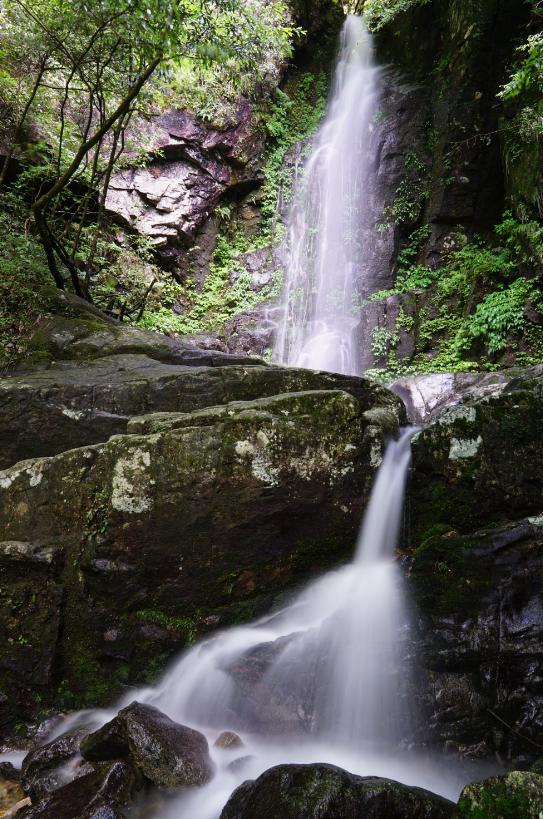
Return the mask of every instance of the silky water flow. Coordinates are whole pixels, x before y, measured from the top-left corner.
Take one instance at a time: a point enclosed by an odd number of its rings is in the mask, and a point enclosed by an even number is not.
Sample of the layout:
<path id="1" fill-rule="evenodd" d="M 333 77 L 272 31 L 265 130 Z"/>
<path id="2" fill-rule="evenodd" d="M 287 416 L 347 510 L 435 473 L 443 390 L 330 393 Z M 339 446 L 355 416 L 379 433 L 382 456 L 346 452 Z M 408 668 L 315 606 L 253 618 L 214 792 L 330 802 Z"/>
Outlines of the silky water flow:
<path id="1" fill-rule="evenodd" d="M 348 16 L 343 26 L 338 57 L 328 107 L 323 123 L 312 144 L 312 151 L 303 170 L 295 180 L 282 257 L 285 274 L 281 314 L 274 345 L 273 360 L 278 363 L 355 375 L 362 372 L 356 328 L 360 319 L 361 297 L 371 291 L 371 256 L 367 251 L 366 240 L 375 230 L 375 206 L 370 195 L 375 179 L 372 134 L 381 96 L 381 70 L 375 63 L 372 38 L 360 17 Z"/>
<path id="2" fill-rule="evenodd" d="M 156 686 L 133 691 L 112 711 L 94 711 L 75 719 L 102 724 L 133 700 L 157 707 L 174 720 L 205 733 L 218 772 L 206 787 L 178 794 L 166 808 L 144 814 L 155 819 L 217 819 L 233 790 L 244 780 L 253 779 L 276 764 L 323 762 L 337 765 L 356 774 L 388 777 L 408 784 L 424 787 L 454 800 L 465 782 L 476 774 L 415 749 L 412 744 L 413 710 L 413 659 L 409 653 L 410 616 L 404 597 L 403 576 L 394 555 L 402 517 L 405 483 L 410 461 L 410 444 L 414 430 L 410 427 L 389 443 L 375 481 L 358 540 L 353 563 L 329 573 L 307 587 L 290 604 L 253 624 L 228 629 L 188 650 L 167 672 Z M 224 729 L 239 732 L 245 745 L 235 752 L 214 747 L 215 740 Z M 240 767 L 231 766 L 233 759 L 248 757 Z M 61 730 L 75 725 L 73 717 Z"/>

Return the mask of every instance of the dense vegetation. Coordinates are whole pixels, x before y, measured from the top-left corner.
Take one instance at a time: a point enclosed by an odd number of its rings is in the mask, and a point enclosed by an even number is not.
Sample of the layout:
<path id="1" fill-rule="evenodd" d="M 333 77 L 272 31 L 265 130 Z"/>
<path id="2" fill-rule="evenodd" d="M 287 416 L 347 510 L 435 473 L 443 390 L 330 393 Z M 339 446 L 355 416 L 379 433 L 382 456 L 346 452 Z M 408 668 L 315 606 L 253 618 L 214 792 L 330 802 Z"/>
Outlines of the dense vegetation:
<path id="1" fill-rule="evenodd" d="M 242 4 L 233 0 L 214 3 L 182 2 L 172 8 L 137 0 L 88 6 L 81 0 L 59 5 L 43 0 L 38 5 L 8 0 L 0 27 L 0 141 L 3 157 L 0 169 L 0 214 L 5 246 L 0 265 L 0 346 L 5 365 L 13 364 L 21 354 L 38 318 L 53 308 L 52 285 L 69 288 L 118 319 L 170 334 L 223 333 L 228 320 L 278 298 L 283 274 L 274 253 L 284 237 L 278 210 L 287 211 L 293 169 L 292 151 L 317 129 L 326 105 L 329 63 L 318 57 L 301 69 L 292 66 L 283 83 L 284 60 L 301 34 L 284 3 Z M 449 237 L 439 260 L 425 258 L 431 229 L 424 216 L 431 183 L 426 161 L 415 152 L 405 155 L 405 176 L 383 215 L 379 230 L 400 230 L 401 236 L 394 289 L 372 295 L 371 300 L 396 298 L 400 304 L 395 328 L 375 327 L 371 340 L 376 377 L 386 381 L 399 375 L 432 371 L 494 369 L 512 364 L 533 364 L 542 360 L 543 182 L 539 171 L 543 133 L 543 46 L 541 3 L 530 0 L 532 13 L 524 41 L 519 43 L 510 66 L 502 66 L 503 84 L 494 104 L 502 111 L 499 132 L 509 192 L 501 222 L 480 236 L 460 230 Z M 151 116 L 172 107 L 189 109 L 200 121 L 220 130 L 233 120 L 241 96 L 252 101 L 252 128 L 265 137 L 265 154 L 261 160 L 261 182 L 242 201 L 259 215 L 249 231 L 240 216 L 240 201 L 227 197 L 215 207 L 217 234 L 205 277 L 163 266 L 149 237 L 121 229 L 112 222 L 105 203 L 112 176 L 122 168 L 142 166 L 160 157 L 145 126 Z M 370 27 L 378 32 L 428 0 L 367 0 L 350 4 L 350 11 L 363 11 Z M 266 253 L 273 272 L 266 285 L 255 288 L 247 265 L 253 253 Z M 407 360 L 398 353 L 401 337 L 407 333 L 415 338 L 414 351 Z"/>
<path id="2" fill-rule="evenodd" d="M 171 4 L 133 0 L 95 4 L 77 0 L 26 4 L 20 0 L 7 0 L 0 25 L 0 107 L 3 115 L 0 137 L 4 155 L 0 167 L 0 190 L 15 178 L 12 192 L 2 203 L 4 224 L 10 235 L 1 278 L 14 294 L 20 293 L 22 311 L 11 312 L 15 303 L 3 304 L 1 320 L 6 332 L 25 335 L 24 324 L 41 310 L 38 297 L 29 316 L 24 296 L 30 282 L 18 263 L 22 248 L 31 247 L 24 257 L 33 259 L 32 289 L 48 280 L 43 275 L 46 265 L 57 288 L 70 287 L 78 295 L 134 320 L 141 314 L 149 289 L 148 264 L 153 260 L 149 243 L 134 237 L 118 243 L 108 225 L 106 198 L 113 173 L 125 164 L 128 153 L 132 164 L 145 161 L 151 147 L 143 124 L 150 114 L 164 108 L 168 102 L 193 108 L 200 117 L 220 118 L 241 92 L 250 93 L 262 85 L 273 61 L 288 53 L 295 33 L 287 9 L 282 2 L 246 4 L 231 0 L 185 0 Z M 161 271 L 152 271 L 151 279 L 161 280 Z"/>

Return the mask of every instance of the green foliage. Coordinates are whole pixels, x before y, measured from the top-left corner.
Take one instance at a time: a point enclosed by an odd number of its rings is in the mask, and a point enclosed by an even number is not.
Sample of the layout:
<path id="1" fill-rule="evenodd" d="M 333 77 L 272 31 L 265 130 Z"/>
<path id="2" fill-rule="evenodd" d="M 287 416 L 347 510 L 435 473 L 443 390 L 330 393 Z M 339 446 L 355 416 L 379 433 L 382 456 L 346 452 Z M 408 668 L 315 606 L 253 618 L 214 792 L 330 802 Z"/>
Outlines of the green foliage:
<path id="1" fill-rule="evenodd" d="M 375 327 L 372 332 L 371 342 L 370 344 L 373 355 L 378 359 L 386 358 L 392 347 L 396 345 L 399 339 L 398 334 L 386 328 L 380 327 Z"/>
<path id="2" fill-rule="evenodd" d="M 542 314 L 543 298 L 534 273 L 542 270 L 543 248 L 543 226 L 537 221 L 519 222 L 510 212 L 506 212 L 501 223 L 495 229 L 495 241 L 491 243 L 478 238 L 469 243 L 462 235 L 454 237 L 444 258 L 443 266 L 434 270 L 418 263 L 419 252 L 428 234 L 424 232 L 414 232 L 398 257 L 399 266 L 396 289 L 373 296 L 382 298 L 424 290 L 426 308 L 418 312 L 416 321 L 400 307 L 396 329 L 403 327 L 416 335 L 416 351 L 411 361 L 398 361 L 393 334 L 389 331 L 388 344 L 380 332 L 371 348 L 377 359 L 387 358 L 383 369 L 371 371 L 369 375 L 386 383 L 401 375 L 412 375 L 424 372 L 490 370 L 500 366 L 498 355 L 508 349 L 516 354 L 517 363 L 533 364 L 543 360 L 543 329 L 527 322 L 526 311 L 529 307 Z M 483 348 L 473 353 L 474 343 Z"/>
<path id="3" fill-rule="evenodd" d="M 50 0 L 4 0 L 0 22 L 0 54 L 5 74 L 2 84 L 8 95 L 15 82 L 19 103 L 10 151 L 21 141 L 27 121 L 43 112 L 41 127 L 47 136 L 40 161 L 26 177 L 29 194 L 34 198 L 32 210 L 46 253 L 49 268 L 57 286 L 63 287 L 63 273 L 59 261 L 69 270 L 74 290 L 85 297 L 91 280 L 95 248 L 91 248 L 84 279 L 63 245 L 65 234 L 51 229 L 49 212 L 63 207 L 67 190 L 82 182 L 89 193 L 75 219 L 85 225 L 93 190 L 99 189 L 98 234 L 104 223 L 105 199 L 111 175 L 119 163 L 124 148 L 126 131 L 138 108 L 150 104 L 154 91 L 168 86 L 169 80 L 189 59 L 205 67 L 221 63 L 221 78 L 239 76 L 245 72 L 259 78 L 267 69 L 271 55 L 288 55 L 294 34 L 287 8 L 282 1 L 244 3 L 239 0 L 177 0 L 173 4 L 157 0 L 101 0 L 100 4 L 79 0 L 59 4 Z M 7 164 L 3 163 L 0 187 Z"/>
<path id="4" fill-rule="evenodd" d="M 47 268 L 42 248 L 25 225 L 20 203 L 13 197 L 2 196 L 0 200 L 0 230 L 2 237 L 2 252 L 0 256 L 0 370 L 15 364 L 24 353 L 27 340 L 32 331 L 39 316 L 47 312 L 49 307 L 49 298 L 43 284 L 48 282 Z"/>
<path id="5" fill-rule="evenodd" d="M 82 266 L 89 257 L 94 244 L 93 261 L 92 288 L 94 304 L 115 318 L 133 320 L 137 318 L 144 308 L 160 301 L 161 294 L 172 282 L 171 275 L 160 269 L 154 262 L 152 241 L 148 237 L 136 235 L 112 234 L 103 231 L 96 237 L 94 225 L 77 228 L 79 235 L 74 261 Z"/>
<path id="6" fill-rule="evenodd" d="M 162 294 L 160 307 L 153 309 L 152 305 L 146 309 L 138 323 L 143 327 L 169 334 L 189 335 L 209 331 L 222 331 L 226 322 L 235 315 L 241 312 L 251 310 L 259 304 L 278 298 L 282 285 L 282 276 L 279 270 L 274 274 L 272 284 L 264 287 L 258 292 L 253 289 L 250 275 L 243 262 L 243 253 L 247 252 L 249 247 L 245 238 L 238 234 L 233 241 L 227 239 L 224 235 L 219 238 L 209 271 L 200 290 L 190 279 L 185 285 L 173 285 L 169 291 L 169 299 Z M 183 307 L 182 314 L 174 313 L 171 308 L 175 303 Z"/>
<path id="7" fill-rule="evenodd" d="M 416 5 L 422 5 L 432 0 L 365 0 L 363 9 L 364 13 L 364 17 L 370 30 L 376 31 L 382 28 L 394 20 L 397 15 L 408 10 Z"/>
<path id="8" fill-rule="evenodd" d="M 392 225 L 408 224 L 416 222 L 420 214 L 422 205 L 428 194 L 427 168 L 423 161 L 415 153 L 409 152 L 405 158 L 405 173 L 396 190 L 394 201 L 385 209 L 384 214 L 387 220 L 380 226 L 380 230 L 386 230 Z"/>
<path id="9" fill-rule="evenodd" d="M 501 819 L 519 819 L 534 815 L 529 800 L 522 794 L 495 793 L 490 791 L 483 790 L 477 797 L 475 802 L 468 803 L 463 801 L 458 807 L 458 819 L 493 819 L 497 817 Z"/>
<path id="10" fill-rule="evenodd" d="M 464 328 L 466 342 L 476 338 L 484 337 L 489 354 L 499 352 L 505 348 L 508 334 L 522 331 L 524 324 L 524 310 L 530 299 L 536 295 L 534 284 L 523 277 L 519 277 L 503 290 L 488 293 L 476 307 L 474 314 L 467 319 Z"/>
<path id="11" fill-rule="evenodd" d="M 328 87 L 328 78 L 324 71 L 317 75 L 306 73 L 291 80 L 284 91 L 277 89 L 274 101 L 266 121 L 266 129 L 270 147 L 268 153 L 264 169 L 265 182 L 263 188 L 262 213 L 264 221 L 263 241 L 267 241 L 274 233 L 279 195 L 286 203 L 290 198 L 291 192 L 292 170 L 286 166 L 285 159 L 290 148 L 312 135 L 319 126 L 325 111 Z"/>
<path id="12" fill-rule="evenodd" d="M 507 100 L 513 99 L 529 91 L 536 91 L 539 95 L 543 94 L 543 32 L 539 32 L 528 37 L 527 42 L 518 48 L 517 52 L 522 58 L 520 63 L 512 74 L 508 82 L 502 89 L 499 96 Z"/>

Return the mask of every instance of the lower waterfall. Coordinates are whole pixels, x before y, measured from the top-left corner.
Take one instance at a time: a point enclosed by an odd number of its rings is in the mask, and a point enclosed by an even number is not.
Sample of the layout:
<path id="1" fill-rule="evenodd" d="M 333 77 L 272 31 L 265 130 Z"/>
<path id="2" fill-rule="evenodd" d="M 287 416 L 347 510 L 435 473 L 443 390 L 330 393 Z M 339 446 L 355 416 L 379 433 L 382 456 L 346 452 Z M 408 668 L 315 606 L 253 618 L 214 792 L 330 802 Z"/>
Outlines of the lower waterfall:
<path id="1" fill-rule="evenodd" d="M 200 730 L 207 736 L 218 773 L 207 786 L 172 797 L 172 805 L 155 813 L 149 805 L 144 815 L 159 819 L 217 819 L 230 794 L 240 783 L 279 763 L 329 762 L 357 774 L 383 776 L 429 789 L 454 800 L 470 775 L 448 761 L 447 765 L 413 746 L 413 698 L 412 660 L 408 653 L 409 614 L 404 597 L 402 573 L 394 557 L 402 516 L 405 483 L 410 461 L 410 442 L 414 430 L 410 427 L 388 445 L 372 491 L 352 563 L 313 582 L 288 605 L 253 624 L 229 629 L 191 648 L 166 673 L 156 686 L 133 691 L 118 706 L 124 706 L 135 700 L 155 706 L 176 721 Z M 216 739 L 223 730 L 238 731 L 245 746 L 236 752 L 213 747 Z M 92 718 L 104 724 L 116 711 L 92 712 Z M 237 757 L 246 757 L 242 765 L 230 766 Z"/>

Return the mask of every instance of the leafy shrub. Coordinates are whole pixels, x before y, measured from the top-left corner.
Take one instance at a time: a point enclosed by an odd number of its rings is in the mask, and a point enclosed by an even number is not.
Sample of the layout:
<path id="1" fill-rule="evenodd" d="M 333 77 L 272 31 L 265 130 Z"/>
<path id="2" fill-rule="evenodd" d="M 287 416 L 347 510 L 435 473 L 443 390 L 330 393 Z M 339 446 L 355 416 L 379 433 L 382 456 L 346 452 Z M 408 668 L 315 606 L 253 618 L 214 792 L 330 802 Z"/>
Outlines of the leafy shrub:
<path id="1" fill-rule="evenodd" d="M 415 5 L 421 5 L 430 2 L 430 0 L 367 0 L 364 4 L 364 16 L 370 30 L 376 31 L 388 24 L 400 13 L 408 10 Z"/>
<path id="2" fill-rule="evenodd" d="M 46 286 L 49 282 L 47 267 L 41 246 L 28 230 L 23 218 L 23 210 L 20 204 L 14 197 L 2 196 L 0 200 L 0 230 L 2 237 L 2 252 L 0 256 L 0 370 L 12 365 L 24 354 L 27 340 L 39 316 L 48 310 L 49 304 L 49 294 Z"/>
<path id="3" fill-rule="evenodd" d="M 471 338 L 478 338 L 483 337 L 486 341 L 489 353 L 495 353 L 505 349 L 508 333 L 522 331 L 524 323 L 524 310 L 527 303 L 534 294 L 534 285 L 523 277 L 519 277 L 505 289 L 492 292 L 486 295 L 482 301 L 476 306 L 474 314 L 466 321 L 466 330 Z"/>

